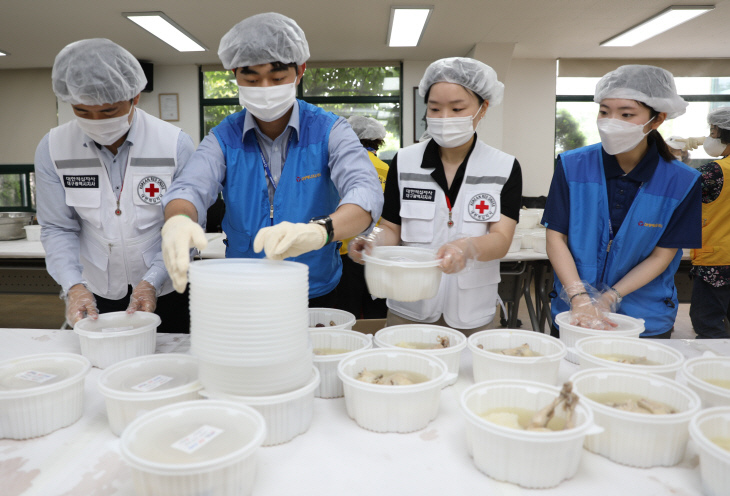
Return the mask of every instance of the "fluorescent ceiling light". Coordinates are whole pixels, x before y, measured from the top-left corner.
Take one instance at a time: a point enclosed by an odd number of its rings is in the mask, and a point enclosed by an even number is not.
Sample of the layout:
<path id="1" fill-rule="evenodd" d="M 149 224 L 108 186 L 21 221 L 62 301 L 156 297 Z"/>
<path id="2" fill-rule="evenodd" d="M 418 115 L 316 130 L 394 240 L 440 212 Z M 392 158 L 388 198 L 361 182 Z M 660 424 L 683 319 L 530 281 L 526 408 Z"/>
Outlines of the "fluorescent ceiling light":
<path id="1" fill-rule="evenodd" d="M 389 47 L 413 47 L 418 45 L 421 39 L 427 23 L 433 10 L 433 6 L 425 6 L 423 7 L 391 7 L 391 12 L 387 42 Z"/>
<path id="2" fill-rule="evenodd" d="M 122 15 L 171 46 L 180 52 L 203 51 L 207 51 L 206 47 L 183 29 L 162 12 L 140 12 L 136 13 L 123 13 Z"/>
<path id="3" fill-rule="evenodd" d="M 701 6 L 672 6 L 653 17 L 626 31 L 601 43 L 600 46 L 607 47 L 631 47 L 677 26 L 709 11 L 715 7 L 707 4 Z"/>
<path id="4" fill-rule="evenodd" d="M 6 52 L 0 51 L 0 56 L 6 56 L 10 54 Z"/>

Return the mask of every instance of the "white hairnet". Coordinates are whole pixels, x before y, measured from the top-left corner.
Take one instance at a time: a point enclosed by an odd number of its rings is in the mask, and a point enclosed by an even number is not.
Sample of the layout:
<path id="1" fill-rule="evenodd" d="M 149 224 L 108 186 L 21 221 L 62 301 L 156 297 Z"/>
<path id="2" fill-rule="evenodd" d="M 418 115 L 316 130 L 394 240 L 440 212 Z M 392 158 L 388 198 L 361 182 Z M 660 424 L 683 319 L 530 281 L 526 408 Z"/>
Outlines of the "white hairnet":
<path id="1" fill-rule="evenodd" d="M 504 91 L 504 84 L 498 81 L 496 72 L 489 66 L 479 61 L 470 58 L 460 57 L 452 57 L 438 60 L 432 63 L 427 69 L 419 85 L 419 95 L 424 98 L 432 85 L 439 82 L 446 82 L 458 84 L 472 91 L 485 100 L 489 101 L 490 106 L 497 105 L 502 102 Z"/>
<path id="2" fill-rule="evenodd" d="M 668 71 L 658 67 L 643 65 L 624 65 L 607 74 L 597 83 L 593 102 L 599 103 L 603 100 L 611 98 L 636 100 L 659 112 L 666 112 L 669 120 L 684 114 L 688 103 L 681 97 L 677 93 L 673 75 Z"/>
<path id="3" fill-rule="evenodd" d="M 132 54 L 122 47 L 107 39 L 98 38 L 77 41 L 68 45 L 56 56 L 52 72 L 52 84 L 54 92 L 59 99 L 70 104 L 101 105 L 133 99 L 146 86 L 147 80 L 140 64 Z"/>
<path id="4" fill-rule="evenodd" d="M 679 150 L 683 149 L 686 145 L 686 143 L 682 141 L 677 141 L 677 139 L 684 139 L 680 136 L 671 136 L 669 139 L 665 140 L 666 144 L 670 147 L 674 149 Z"/>
<path id="5" fill-rule="evenodd" d="M 277 13 L 263 13 L 245 19 L 237 24 L 222 37 L 219 47 L 218 54 L 225 69 L 232 69 L 276 62 L 302 64 L 308 60 L 310 56 L 307 40 L 303 31 L 294 20 Z"/>
<path id="6" fill-rule="evenodd" d="M 708 124 L 717 126 L 723 129 L 730 130 L 730 106 L 723 106 L 725 107 L 720 107 L 712 111 L 708 114 Z"/>
<path id="7" fill-rule="evenodd" d="M 363 116 L 352 116 L 347 120 L 350 125 L 360 140 L 384 140 L 387 133 L 384 125 L 375 119 Z"/>

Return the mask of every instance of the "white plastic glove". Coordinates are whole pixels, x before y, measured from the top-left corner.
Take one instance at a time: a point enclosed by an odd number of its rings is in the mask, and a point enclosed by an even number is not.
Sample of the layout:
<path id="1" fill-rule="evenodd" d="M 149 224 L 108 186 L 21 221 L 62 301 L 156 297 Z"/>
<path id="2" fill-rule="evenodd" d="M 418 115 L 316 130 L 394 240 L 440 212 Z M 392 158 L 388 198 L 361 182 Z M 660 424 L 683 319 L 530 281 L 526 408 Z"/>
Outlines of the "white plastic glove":
<path id="1" fill-rule="evenodd" d="M 465 237 L 448 243 L 442 246 L 436 254 L 436 258 L 442 260 L 439 266 L 444 273 L 449 274 L 458 273 L 464 269 L 469 261 L 476 261 L 479 255 L 476 245 L 472 237 Z"/>
<path id="2" fill-rule="evenodd" d="M 157 292 L 154 286 L 150 283 L 148 281 L 142 280 L 133 290 L 126 313 L 132 314 L 136 311 L 154 312 L 157 300 Z"/>
<path id="3" fill-rule="evenodd" d="M 99 315 L 94 295 L 82 284 L 77 284 L 70 288 L 64 298 L 66 305 L 66 321 L 73 327 L 78 321 L 88 317 L 95 321 Z"/>
<path id="4" fill-rule="evenodd" d="M 292 258 L 324 247 L 327 241 L 327 231 L 322 225 L 311 223 L 292 223 L 284 221 L 274 226 L 260 229 L 254 240 L 254 250 L 257 254 L 264 250 L 268 259 L 281 260 L 287 258 Z"/>
<path id="5" fill-rule="evenodd" d="M 184 293 L 187 283 L 187 273 L 190 262 L 190 249 L 194 247 L 200 250 L 204 250 L 208 243 L 203 230 L 198 224 L 185 215 L 176 215 L 167 220 L 162 229 L 162 247 L 164 262 L 173 283 L 175 290 L 179 293 Z"/>
<path id="6" fill-rule="evenodd" d="M 373 228 L 371 233 L 365 236 L 359 235 L 352 239 L 348 245 L 348 256 L 354 261 L 362 265 L 364 263 L 362 259 L 363 254 L 370 255 L 375 247 L 382 245 L 383 229 L 377 226 Z"/>
<path id="7" fill-rule="evenodd" d="M 686 143 L 682 150 L 684 151 L 688 151 L 696 149 L 704 143 L 706 137 L 691 137 L 687 138 L 678 138 L 674 141 Z"/>

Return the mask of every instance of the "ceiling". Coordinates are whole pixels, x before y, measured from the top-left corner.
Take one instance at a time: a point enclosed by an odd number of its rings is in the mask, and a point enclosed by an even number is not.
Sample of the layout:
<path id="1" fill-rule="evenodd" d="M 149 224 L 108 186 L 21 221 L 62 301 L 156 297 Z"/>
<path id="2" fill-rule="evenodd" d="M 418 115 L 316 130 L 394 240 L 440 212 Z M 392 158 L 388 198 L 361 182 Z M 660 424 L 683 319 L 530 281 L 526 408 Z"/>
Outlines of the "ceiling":
<path id="1" fill-rule="evenodd" d="M 727 58 L 730 44 L 730 0 L 716 0 L 714 10 L 632 48 L 599 48 L 599 43 L 674 4 L 713 4 L 706 0 L 487 0 L 272 0 L 253 2 L 221 0 L 45 0 L 36 3 L 25 0 L 1 0 L 0 5 L 0 49 L 12 55 L 0 58 L 0 69 L 52 67 L 55 55 L 67 44 L 83 38 L 104 37 L 119 43 L 140 59 L 162 65 L 219 63 L 216 52 L 221 36 L 237 22 L 258 12 L 276 11 L 294 18 L 304 30 L 310 43 L 311 61 L 344 60 L 432 60 L 443 57 L 466 55 L 476 43 L 515 43 L 514 58 Z M 121 12 L 162 11 L 206 45 L 208 52 L 180 53 L 124 18 Z M 388 48 L 386 40 L 391 5 L 435 5 L 420 46 L 412 48 Z"/>

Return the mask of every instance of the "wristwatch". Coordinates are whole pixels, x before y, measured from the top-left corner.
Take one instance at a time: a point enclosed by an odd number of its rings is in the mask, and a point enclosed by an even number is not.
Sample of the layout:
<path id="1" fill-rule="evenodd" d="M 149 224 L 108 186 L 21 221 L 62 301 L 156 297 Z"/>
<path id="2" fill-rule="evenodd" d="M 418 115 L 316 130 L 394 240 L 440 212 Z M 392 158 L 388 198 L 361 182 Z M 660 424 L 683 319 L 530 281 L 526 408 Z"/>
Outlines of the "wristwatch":
<path id="1" fill-rule="evenodd" d="M 326 229 L 327 235 L 327 239 L 326 244 L 331 242 L 334 238 L 334 232 L 332 220 L 330 216 L 321 216 L 317 217 L 314 217 L 308 222 L 318 224 L 322 226 Z"/>

